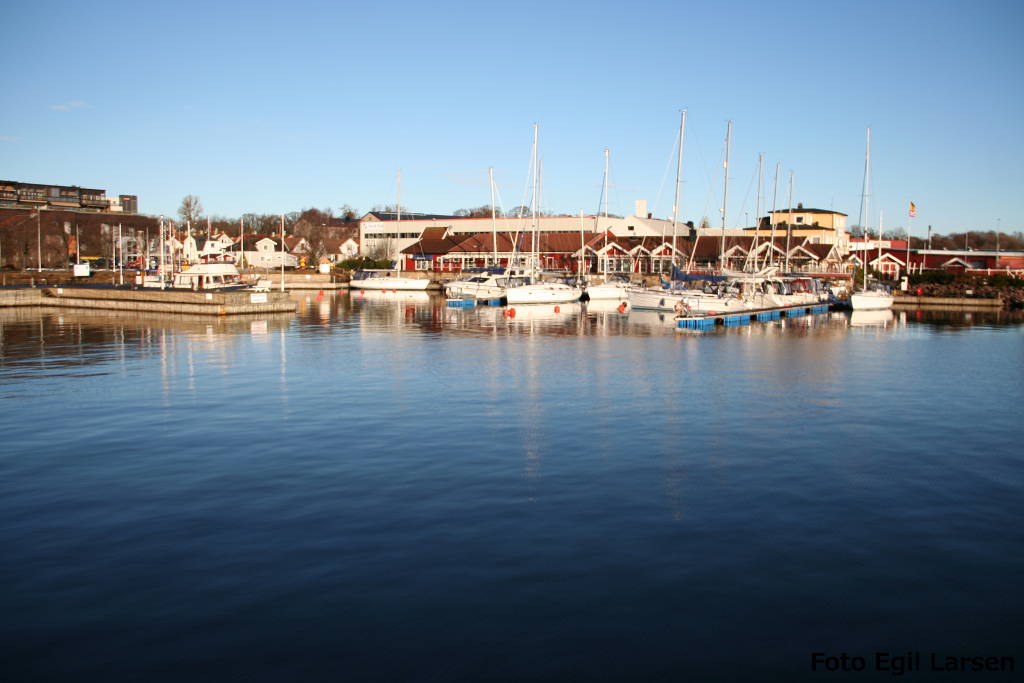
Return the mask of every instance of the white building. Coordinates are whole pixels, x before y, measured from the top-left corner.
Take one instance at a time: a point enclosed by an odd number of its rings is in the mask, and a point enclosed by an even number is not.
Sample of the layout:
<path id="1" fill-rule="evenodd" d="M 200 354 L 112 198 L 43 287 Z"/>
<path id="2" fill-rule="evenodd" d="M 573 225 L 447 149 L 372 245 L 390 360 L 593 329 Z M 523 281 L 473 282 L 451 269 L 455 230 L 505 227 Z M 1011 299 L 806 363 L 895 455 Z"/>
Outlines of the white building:
<path id="1" fill-rule="evenodd" d="M 359 225 L 360 255 L 398 260 L 402 250 L 417 242 L 426 228 L 446 227 L 451 233 L 472 234 L 489 232 L 493 229 L 491 217 L 468 218 L 445 215 L 403 213 L 400 217 L 393 213 L 370 212 L 363 216 Z M 585 216 L 582 221 L 582 232 L 591 235 L 607 231 L 618 237 L 673 237 L 672 220 L 650 217 L 646 210 L 646 201 L 636 201 L 636 215 L 624 218 Z M 581 221 L 579 216 L 545 216 L 538 218 L 538 231 L 581 234 Z M 510 218 L 502 217 L 493 221 L 498 234 L 514 235 L 531 232 L 533 219 L 526 216 Z M 680 222 L 676 226 L 676 233 L 681 238 L 691 233 L 693 225 Z"/>

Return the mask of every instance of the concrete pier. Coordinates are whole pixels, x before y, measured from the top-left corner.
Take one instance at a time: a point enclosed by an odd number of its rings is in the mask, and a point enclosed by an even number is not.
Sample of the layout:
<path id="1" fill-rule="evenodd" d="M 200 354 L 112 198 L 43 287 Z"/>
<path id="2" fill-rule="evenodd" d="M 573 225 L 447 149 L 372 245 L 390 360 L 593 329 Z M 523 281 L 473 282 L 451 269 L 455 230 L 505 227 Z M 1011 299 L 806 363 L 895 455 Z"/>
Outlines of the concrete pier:
<path id="1" fill-rule="evenodd" d="M 0 289 L 0 307 L 29 306 L 110 310 L 126 312 L 145 312 L 218 316 L 244 314 L 295 312 L 296 302 L 289 297 L 287 293 L 244 290 L 198 292 L 177 290 L 68 287 L 50 287 L 33 289 Z"/>
<path id="2" fill-rule="evenodd" d="M 1004 302 L 1002 298 L 985 299 L 977 298 L 929 297 L 910 295 L 900 295 L 894 297 L 893 307 L 902 308 L 980 308 L 989 309 L 993 308 L 1000 309 L 1004 307 Z"/>

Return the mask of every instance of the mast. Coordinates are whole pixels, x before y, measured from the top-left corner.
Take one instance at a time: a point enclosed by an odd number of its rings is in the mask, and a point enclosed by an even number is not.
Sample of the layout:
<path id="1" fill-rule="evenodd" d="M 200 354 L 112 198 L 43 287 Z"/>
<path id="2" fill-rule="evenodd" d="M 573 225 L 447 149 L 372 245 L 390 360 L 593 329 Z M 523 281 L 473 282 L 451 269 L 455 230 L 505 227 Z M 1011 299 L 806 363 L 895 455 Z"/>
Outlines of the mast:
<path id="1" fill-rule="evenodd" d="M 608 238 L 607 234 L 608 230 L 608 186 L 610 150 L 605 147 L 603 151 L 604 159 L 604 164 L 602 188 L 603 211 L 600 211 L 605 219 L 603 229 L 603 252 L 601 262 L 602 277 L 607 281 L 607 252 Z"/>
<path id="2" fill-rule="evenodd" d="M 728 181 L 728 170 L 730 150 L 732 121 L 730 119 L 727 124 L 727 132 L 725 144 L 725 157 L 723 167 L 724 171 L 723 192 L 723 202 L 721 211 L 722 217 L 722 226 L 721 231 L 719 267 L 724 270 L 725 266 L 725 238 L 727 211 Z"/>
<path id="3" fill-rule="evenodd" d="M 579 211 L 580 241 L 581 239 L 580 257 L 578 260 L 578 275 L 582 283 L 583 273 L 583 261 L 585 257 L 584 226 L 583 208 L 582 207 Z"/>
<path id="4" fill-rule="evenodd" d="M 785 271 L 789 273 L 790 265 L 790 255 L 793 215 L 793 198 L 794 172 L 791 170 L 789 182 L 789 205 L 787 225 L 786 242 Z"/>
<path id="5" fill-rule="evenodd" d="M 244 217 L 240 219 L 240 246 L 238 263 L 241 265 L 244 258 Z"/>
<path id="6" fill-rule="evenodd" d="M 862 288 L 866 291 L 867 269 L 867 242 L 869 233 L 868 226 L 865 222 L 868 216 L 868 212 L 870 189 L 870 159 L 871 137 L 871 128 L 868 126 L 866 140 L 865 166 L 862 189 L 862 200 L 860 210 L 859 222 L 861 226 L 864 237 L 863 262 L 862 260 L 863 272 L 863 284 Z"/>
<path id="7" fill-rule="evenodd" d="M 880 210 L 879 229 L 878 245 L 877 254 L 878 252 L 877 259 L 879 261 L 879 265 L 881 265 L 882 246 L 884 218 L 884 209 Z"/>
<path id="8" fill-rule="evenodd" d="M 531 231 L 531 268 L 536 270 L 537 252 L 537 214 L 538 168 L 537 157 L 538 135 L 538 123 L 533 125 L 534 132 L 533 139 L 531 166 L 533 171 L 533 184 L 531 198 L 531 217 L 532 222 Z"/>
<path id="9" fill-rule="evenodd" d="M 758 183 L 756 199 L 755 222 L 755 228 L 753 245 L 747 259 L 745 259 L 745 267 L 750 263 L 750 254 L 754 254 L 754 270 L 757 270 L 757 265 L 758 261 L 757 254 L 760 220 L 759 221 L 763 181 L 764 161 L 764 154 L 759 152 L 758 163 Z"/>
<path id="10" fill-rule="evenodd" d="M 284 279 L 285 248 L 285 229 L 284 216 L 282 213 L 281 217 L 281 284 L 280 291 L 285 292 Z"/>
<path id="11" fill-rule="evenodd" d="M 687 110 L 685 108 L 681 113 L 677 159 L 677 164 L 674 201 L 673 206 L 672 229 L 672 264 L 674 267 L 676 263 L 677 245 L 677 228 L 682 160 L 685 135 L 685 126 Z"/>
<path id="12" fill-rule="evenodd" d="M 396 209 L 396 234 L 398 234 L 401 240 L 401 232 L 400 228 L 401 216 L 401 171 L 399 167 L 396 176 L 396 200 L 397 204 Z M 389 245 L 389 253 L 391 249 Z"/>
<path id="13" fill-rule="evenodd" d="M 159 238 L 160 248 L 160 286 L 162 290 L 164 288 L 165 274 L 164 243 L 164 224 L 163 217 L 161 214 L 159 221 L 159 228 L 160 234 Z"/>
<path id="14" fill-rule="evenodd" d="M 766 266 L 770 265 L 774 260 L 774 251 L 775 247 L 774 243 L 776 224 L 777 193 L 778 189 L 778 185 L 781 163 L 777 161 L 776 166 L 773 183 L 772 215 L 770 223 L 770 247 L 765 260 Z"/>
<path id="15" fill-rule="evenodd" d="M 491 199 L 491 211 L 492 233 L 493 258 L 495 268 L 499 265 L 497 253 L 496 232 L 496 216 L 493 166 L 489 170 L 489 180 Z"/>

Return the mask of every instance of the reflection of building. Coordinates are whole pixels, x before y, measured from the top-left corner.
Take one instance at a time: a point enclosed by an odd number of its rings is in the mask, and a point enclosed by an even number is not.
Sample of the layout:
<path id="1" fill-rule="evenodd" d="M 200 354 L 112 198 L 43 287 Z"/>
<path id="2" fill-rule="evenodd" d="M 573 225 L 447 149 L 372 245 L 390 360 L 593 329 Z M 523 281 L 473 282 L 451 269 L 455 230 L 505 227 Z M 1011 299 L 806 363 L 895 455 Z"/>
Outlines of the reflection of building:
<path id="1" fill-rule="evenodd" d="M 134 214 L 138 213 L 138 198 L 134 195 L 119 195 L 115 198 L 106 197 L 106 190 L 85 188 L 77 186 L 67 186 L 25 183 L 13 181 L 0 181 L 0 205 L 18 207 L 80 210 L 101 212 Z"/>

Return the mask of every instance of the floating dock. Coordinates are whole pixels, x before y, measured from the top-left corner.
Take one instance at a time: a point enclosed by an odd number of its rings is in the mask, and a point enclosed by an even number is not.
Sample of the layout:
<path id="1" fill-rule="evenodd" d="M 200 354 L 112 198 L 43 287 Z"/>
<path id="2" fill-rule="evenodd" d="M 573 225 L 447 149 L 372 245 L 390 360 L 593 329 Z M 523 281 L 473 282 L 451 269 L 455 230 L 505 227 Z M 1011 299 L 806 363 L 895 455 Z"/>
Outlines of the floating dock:
<path id="1" fill-rule="evenodd" d="M 39 288 L 0 289 L 0 307 L 31 306 L 107 310 L 126 312 L 145 312 L 218 316 L 244 314 L 295 312 L 297 303 L 286 293 L 248 290 L 212 291 L 198 291 L 163 289 L 133 289 L 110 287 L 47 287 Z"/>
<path id="2" fill-rule="evenodd" d="M 719 325 L 726 327 L 734 327 L 746 325 L 756 321 L 764 322 L 780 319 L 784 317 L 790 318 L 829 312 L 829 307 L 827 303 L 796 306 L 772 309 L 763 309 L 739 312 L 678 317 L 676 319 L 676 330 L 710 330 Z"/>

